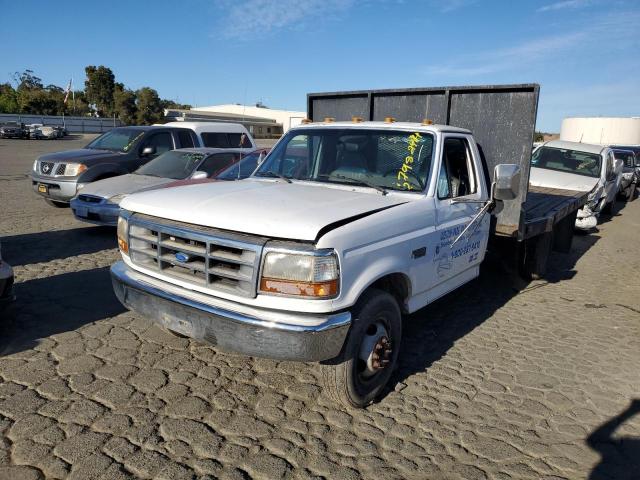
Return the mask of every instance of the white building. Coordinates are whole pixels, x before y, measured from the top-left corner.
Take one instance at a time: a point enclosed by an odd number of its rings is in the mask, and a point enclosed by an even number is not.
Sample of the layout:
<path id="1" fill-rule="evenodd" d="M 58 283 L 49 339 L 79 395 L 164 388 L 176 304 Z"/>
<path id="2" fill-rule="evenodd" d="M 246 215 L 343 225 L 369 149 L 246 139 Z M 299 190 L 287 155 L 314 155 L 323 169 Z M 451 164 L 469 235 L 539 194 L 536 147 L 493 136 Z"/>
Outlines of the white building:
<path id="1" fill-rule="evenodd" d="M 640 117 L 572 117 L 563 119 L 560 135 L 561 140 L 604 145 L 640 145 Z"/>
<path id="2" fill-rule="evenodd" d="M 230 114 L 250 117 L 254 117 L 271 119 L 276 123 L 282 125 L 282 130 L 284 134 L 292 127 L 299 125 L 306 116 L 306 112 L 300 111 L 279 110 L 258 106 L 252 106 L 233 104 L 223 104 L 204 107 L 194 107 L 193 110 L 200 112 L 210 112 L 222 114 Z"/>

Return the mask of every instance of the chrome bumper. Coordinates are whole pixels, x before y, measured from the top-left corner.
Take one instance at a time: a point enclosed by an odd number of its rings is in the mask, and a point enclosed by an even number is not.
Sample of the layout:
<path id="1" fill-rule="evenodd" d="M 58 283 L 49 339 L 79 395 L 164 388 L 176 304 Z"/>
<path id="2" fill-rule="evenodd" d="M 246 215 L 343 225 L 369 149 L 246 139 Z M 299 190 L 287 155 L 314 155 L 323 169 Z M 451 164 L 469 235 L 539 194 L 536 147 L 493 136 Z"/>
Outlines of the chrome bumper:
<path id="1" fill-rule="evenodd" d="M 51 177 L 31 174 L 31 177 L 33 190 L 39 195 L 57 201 L 68 202 L 76 195 L 79 185 L 76 180 L 60 180 L 55 177 Z M 47 193 L 40 192 L 38 189 L 38 184 L 43 184 L 47 186 Z"/>
<path id="2" fill-rule="evenodd" d="M 116 226 L 120 209 L 119 205 L 111 203 L 94 203 L 82 201 L 75 197 L 70 203 L 71 208 L 76 219 L 81 221 L 99 225 L 112 226 Z"/>
<path id="3" fill-rule="evenodd" d="M 252 308 L 252 315 L 208 304 L 188 298 L 189 291 L 183 289 L 184 296 L 165 290 L 144 281 L 146 276 L 135 271 L 121 261 L 111 267 L 112 284 L 117 297 L 124 306 L 149 318 L 168 329 L 187 336 L 209 342 L 224 351 L 259 357 L 299 361 L 318 361 L 332 359 L 339 355 L 347 335 L 351 321 L 351 314 L 347 312 L 324 315 L 283 312 Z M 316 320 L 314 326 L 280 322 L 277 317 L 290 321 L 298 317 L 301 321 Z"/>

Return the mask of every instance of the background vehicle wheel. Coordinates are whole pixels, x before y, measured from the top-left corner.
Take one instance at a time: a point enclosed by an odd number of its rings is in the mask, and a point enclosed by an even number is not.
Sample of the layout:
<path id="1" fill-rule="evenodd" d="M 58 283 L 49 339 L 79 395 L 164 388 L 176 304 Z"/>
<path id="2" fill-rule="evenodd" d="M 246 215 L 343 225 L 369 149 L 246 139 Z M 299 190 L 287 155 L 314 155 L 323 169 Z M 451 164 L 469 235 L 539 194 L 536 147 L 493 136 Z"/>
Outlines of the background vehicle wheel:
<path id="1" fill-rule="evenodd" d="M 70 204 L 69 203 L 56 201 L 46 198 L 45 197 L 45 201 L 47 204 L 57 208 L 69 208 Z"/>
<path id="2" fill-rule="evenodd" d="M 629 191 L 627 196 L 626 201 L 629 202 L 633 201 L 635 197 L 636 187 L 637 187 L 636 183 L 632 183 L 629 187 Z"/>
<path id="3" fill-rule="evenodd" d="M 373 402 L 386 385 L 396 365 L 400 347 L 402 324 L 401 312 L 397 302 L 391 294 L 377 289 L 371 289 L 364 294 L 353 310 L 353 322 L 344 349 L 340 364 L 322 364 L 322 380 L 325 392 L 334 400 L 350 408 L 362 408 Z"/>

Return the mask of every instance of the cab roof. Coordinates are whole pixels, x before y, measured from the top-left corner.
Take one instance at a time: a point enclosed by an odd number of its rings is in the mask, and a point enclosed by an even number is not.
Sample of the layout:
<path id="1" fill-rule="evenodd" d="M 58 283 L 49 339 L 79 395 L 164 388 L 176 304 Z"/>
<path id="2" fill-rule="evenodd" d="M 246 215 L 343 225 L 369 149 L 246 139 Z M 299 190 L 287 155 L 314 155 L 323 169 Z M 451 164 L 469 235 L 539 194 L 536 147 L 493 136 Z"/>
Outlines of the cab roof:
<path id="1" fill-rule="evenodd" d="M 547 147 L 570 150 L 589 153 L 601 154 L 604 149 L 609 148 L 601 145 L 590 144 L 578 142 L 565 141 L 561 140 L 553 140 L 543 144 L 542 147 L 548 146 Z"/>
<path id="2" fill-rule="evenodd" d="M 469 134 L 473 133 L 470 130 L 449 125 L 433 124 L 428 125 L 416 122 L 399 122 L 367 121 L 357 122 L 349 121 L 338 121 L 334 122 L 313 122 L 299 125 L 294 128 L 343 128 L 364 129 L 403 130 L 441 132 Z"/>

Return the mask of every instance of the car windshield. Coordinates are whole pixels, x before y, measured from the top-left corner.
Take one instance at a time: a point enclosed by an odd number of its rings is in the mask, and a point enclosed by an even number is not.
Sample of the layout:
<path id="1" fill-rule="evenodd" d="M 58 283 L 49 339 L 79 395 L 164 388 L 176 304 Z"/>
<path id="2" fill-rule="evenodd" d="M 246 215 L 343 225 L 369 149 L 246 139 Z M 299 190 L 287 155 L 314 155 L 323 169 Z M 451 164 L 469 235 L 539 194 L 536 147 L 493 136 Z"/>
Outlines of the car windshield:
<path id="1" fill-rule="evenodd" d="M 434 137 L 429 133 L 413 131 L 398 131 L 354 128 L 304 128 L 291 131 L 279 142 L 254 174 L 259 177 L 280 177 L 317 182 L 367 186 L 383 191 L 390 190 L 419 192 L 423 190 L 428 182 L 433 153 Z"/>
<path id="2" fill-rule="evenodd" d="M 593 177 L 599 177 L 601 173 L 601 167 L 602 157 L 598 154 L 566 149 L 544 146 L 537 149 L 532 155 L 531 164 L 534 167 Z"/>
<path id="3" fill-rule="evenodd" d="M 263 151 L 259 151 L 248 154 L 238 162 L 229 167 L 216 176 L 216 179 L 221 180 L 235 180 L 247 178 L 256 170 L 259 158 Z"/>
<path id="4" fill-rule="evenodd" d="M 99 149 L 123 152 L 127 152 L 131 150 L 144 133 L 144 130 L 133 128 L 115 128 L 97 138 L 88 144 L 86 148 L 93 149 Z"/>
<path id="5" fill-rule="evenodd" d="M 173 150 L 160 155 L 136 170 L 135 174 L 154 176 L 179 180 L 185 179 L 190 176 L 205 157 L 204 153 L 188 152 L 177 150 Z"/>
<path id="6" fill-rule="evenodd" d="M 614 155 L 616 159 L 622 160 L 625 166 L 631 168 L 635 167 L 635 157 L 634 153 L 630 151 L 626 151 L 614 150 Z"/>

